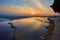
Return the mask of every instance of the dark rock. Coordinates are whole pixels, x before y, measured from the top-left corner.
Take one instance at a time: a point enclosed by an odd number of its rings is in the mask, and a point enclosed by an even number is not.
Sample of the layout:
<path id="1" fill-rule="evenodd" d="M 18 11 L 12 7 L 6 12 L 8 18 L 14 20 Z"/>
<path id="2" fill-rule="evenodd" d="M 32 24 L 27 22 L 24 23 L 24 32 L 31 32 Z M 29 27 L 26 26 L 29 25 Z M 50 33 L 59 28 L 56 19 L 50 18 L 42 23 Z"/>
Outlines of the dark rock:
<path id="1" fill-rule="evenodd" d="M 55 12 L 59 12 L 60 14 L 60 0 L 54 0 L 54 4 L 51 6 Z"/>

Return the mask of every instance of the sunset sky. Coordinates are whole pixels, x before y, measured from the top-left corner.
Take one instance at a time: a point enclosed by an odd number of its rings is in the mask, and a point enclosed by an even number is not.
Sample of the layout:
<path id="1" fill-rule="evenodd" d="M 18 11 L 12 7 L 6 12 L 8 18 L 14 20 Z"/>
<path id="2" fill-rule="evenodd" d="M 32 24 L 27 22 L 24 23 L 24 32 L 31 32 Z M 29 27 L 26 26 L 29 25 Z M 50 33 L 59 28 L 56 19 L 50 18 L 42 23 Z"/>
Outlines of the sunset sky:
<path id="1" fill-rule="evenodd" d="M 45 15 L 49 14 L 50 15 L 54 14 L 54 12 L 52 8 L 48 6 L 51 6 L 53 4 L 54 0 L 0 0 L 0 13 L 6 13 L 11 14 L 24 15 Z"/>

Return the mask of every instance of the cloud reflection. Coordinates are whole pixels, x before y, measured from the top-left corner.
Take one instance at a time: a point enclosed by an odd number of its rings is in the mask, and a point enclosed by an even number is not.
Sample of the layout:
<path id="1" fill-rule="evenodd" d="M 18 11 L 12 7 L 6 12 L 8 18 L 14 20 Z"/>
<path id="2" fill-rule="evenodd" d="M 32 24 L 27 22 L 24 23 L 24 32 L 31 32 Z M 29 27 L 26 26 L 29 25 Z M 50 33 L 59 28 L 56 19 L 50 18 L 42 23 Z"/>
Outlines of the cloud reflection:
<path id="1" fill-rule="evenodd" d="M 10 24 L 8 24 L 8 22 L 2 22 L 0 23 L 0 39 L 6 40 L 5 39 L 11 40 L 10 39 L 13 40 L 14 36 L 16 40 L 38 40 L 41 39 L 41 36 L 46 34 L 48 30 L 45 28 L 45 26 L 49 26 L 49 23 L 46 24 L 46 22 L 49 22 L 47 18 L 43 17 L 40 18 L 40 17 L 23 18 L 25 19 L 14 20 L 10 22 L 18 29 L 13 29 L 13 28 L 12 29 Z M 42 21 L 39 21 L 42 20 Z M 6 34 L 8 34 L 6 35 Z M 45 24 L 46 24 L 46 25 Z M 3 34 L 4 34 L 4 35 Z M 1 37 L 2 36 L 2 37 Z M 7 38 L 8 37 L 8 38 Z"/>

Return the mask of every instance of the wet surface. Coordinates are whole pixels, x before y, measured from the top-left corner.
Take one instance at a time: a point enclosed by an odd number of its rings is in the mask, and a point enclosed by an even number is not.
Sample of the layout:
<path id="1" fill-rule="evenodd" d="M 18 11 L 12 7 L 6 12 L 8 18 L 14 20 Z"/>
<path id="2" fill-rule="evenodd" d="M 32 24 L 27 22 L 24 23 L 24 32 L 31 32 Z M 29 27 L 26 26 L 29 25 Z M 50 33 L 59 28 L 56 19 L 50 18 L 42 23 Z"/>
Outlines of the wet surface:
<path id="1" fill-rule="evenodd" d="M 41 36 L 46 34 L 48 30 L 45 27 L 48 26 L 50 24 L 48 23 L 49 21 L 47 20 L 47 18 L 43 18 L 43 17 L 42 18 L 38 17 L 38 18 L 34 17 L 33 18 L 25 18 L 25 19 L 13 20 L 13 21 L 11 21 L 11 22 L 9 21 L 8 22 L 0 22 L 0 40 L 41 40 Z M 17 28 L 16 29 L 15 28 L 12 28 L 12 25 Z M 9 22 L 10 22 L 10 25 Z M 11 23 L 12 23 L 12 24 Z"/>
<path id="2" fill-rule="evenodd" d="M 55 24 L 55 27 L 52 33 L 54 34 L 51 36 L 51 40 L 60 40 L 60 21 L 59 20 L 55 18 L 54 20 Z"/>

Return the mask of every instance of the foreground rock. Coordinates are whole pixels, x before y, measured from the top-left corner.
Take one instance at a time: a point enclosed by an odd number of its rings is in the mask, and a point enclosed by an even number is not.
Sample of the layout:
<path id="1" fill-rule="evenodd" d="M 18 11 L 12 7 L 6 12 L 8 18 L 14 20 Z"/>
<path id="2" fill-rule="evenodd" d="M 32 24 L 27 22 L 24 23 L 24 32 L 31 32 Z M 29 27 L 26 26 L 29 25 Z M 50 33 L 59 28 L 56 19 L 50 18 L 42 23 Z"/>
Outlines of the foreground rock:
<path id="1" fill-rule="evenodd" d="M 54 18 L 55 26 L 55 27 L 52 33 L 54 34 L 51 36 L 51 40 L 60 40 L 60 22 L 58 18 Z"/>
<path id="2" fill-rule="evenodd" d="M 60 40 L 60 17 L 54 17 L 53 19 L 52 17 L 50 18 L 52 21 L 49 22 L 52 22 L 51 24 L 50 27 L 48 27 L 48 30 L 49 32 L 48 32 L 48 35 L 46 36 L 47 37 L 46 40 Z M 53 22 L 53 21 L 55 21 Z M 54 25 L 55 24 L 55 25 Z"/>

